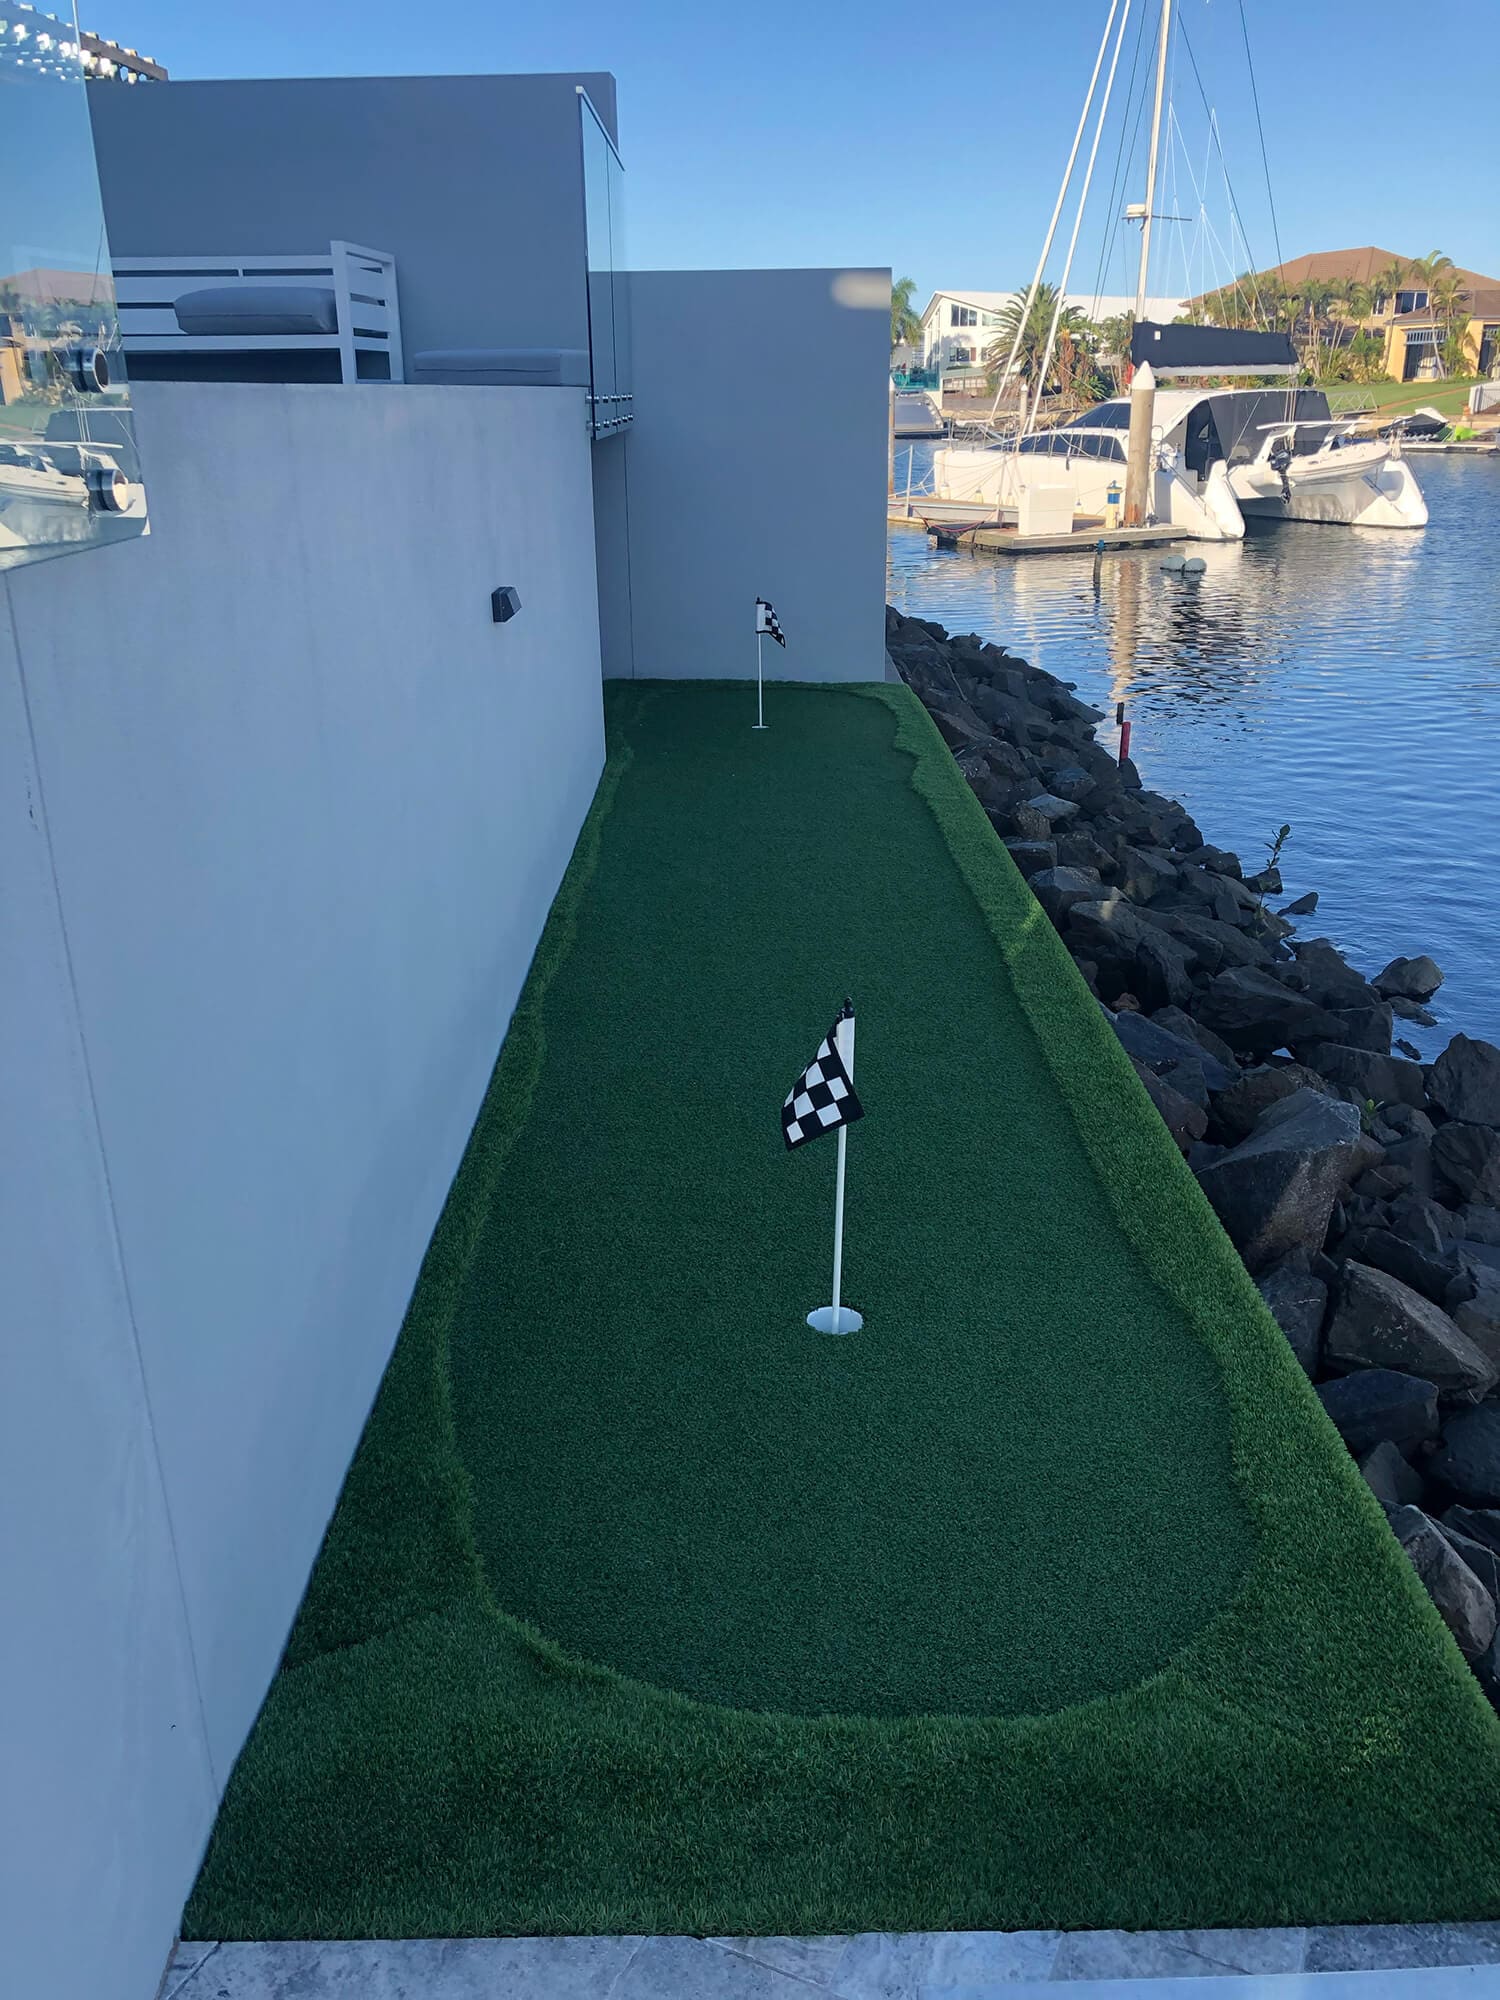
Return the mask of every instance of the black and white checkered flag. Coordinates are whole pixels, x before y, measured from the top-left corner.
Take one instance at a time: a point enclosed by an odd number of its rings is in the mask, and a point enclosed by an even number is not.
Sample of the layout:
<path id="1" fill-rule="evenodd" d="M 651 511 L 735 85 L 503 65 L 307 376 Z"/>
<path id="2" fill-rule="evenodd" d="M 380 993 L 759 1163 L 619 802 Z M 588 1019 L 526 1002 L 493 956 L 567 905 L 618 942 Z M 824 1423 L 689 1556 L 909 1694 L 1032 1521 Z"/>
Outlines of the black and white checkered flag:
<path id="1" fill-rule="evenodd" d="M 846 1000 L 840 1016 L 823 1040 L 815 1056 L 786 1097 L 781 1116 L 784 1138 L 788 1151 L 816 1137 L 862 1118 L 864 1111 L 837 1047 L 838 1022 L 853 1019 L 852 1003 Z"/>
<path id="2" fill-rule="evenodd" d="M 769 635 L 785 649 L 786 641 L 775 612 L 774 608 L 768 600 L 756 597 L 756 634 Z"/>

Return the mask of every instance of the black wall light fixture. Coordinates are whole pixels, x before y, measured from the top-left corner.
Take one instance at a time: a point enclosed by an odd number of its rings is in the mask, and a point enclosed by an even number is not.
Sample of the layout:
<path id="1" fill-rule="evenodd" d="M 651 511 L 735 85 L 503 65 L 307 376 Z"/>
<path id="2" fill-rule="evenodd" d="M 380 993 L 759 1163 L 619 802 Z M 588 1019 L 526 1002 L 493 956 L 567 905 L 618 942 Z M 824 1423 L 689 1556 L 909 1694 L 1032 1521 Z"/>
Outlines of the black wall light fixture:
<path id="1" fill-rule="evenodd" d="M 499 625 L 507 622 L 517 614 L 522 606 L 518 591 L 512 586 L 501 586 L 492 591 L 491 596 L 492 621 Z"/>

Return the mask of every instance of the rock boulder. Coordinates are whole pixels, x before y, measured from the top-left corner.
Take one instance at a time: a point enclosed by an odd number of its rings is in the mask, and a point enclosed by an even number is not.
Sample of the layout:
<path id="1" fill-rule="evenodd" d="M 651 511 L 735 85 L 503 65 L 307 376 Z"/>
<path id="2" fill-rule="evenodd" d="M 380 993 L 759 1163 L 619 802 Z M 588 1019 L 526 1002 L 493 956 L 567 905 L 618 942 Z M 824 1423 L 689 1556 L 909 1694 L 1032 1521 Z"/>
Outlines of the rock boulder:
<path id="1" fill-rule="evenodd" d="M 1462 1202 L 1489 1205 L 1500 1204 L 1500 1133 L 1489 1126 L 1451 1121 L 1439 1128 L 1432 1143 L 1432 1163 L 1437 1172 L 1451 1187 Z"/>
<path id="2" fill-rule="evenodd" d="M 1361 1129 L 1354 1106 L 1302 1089 L 1271 1107 L 1248 1138 L 1199 1174 L 1200 1183 L 1252 1274 L 1263 1271 L 1293 1250 L 1321 1250 L 1335 1202 L 1354 1169 Z"/>
<path id="3" fill-rule="evenodd" d="M 1398 998 L 1418 1003 L 1427 1001 L 1443 982 L 1444 975 L 1429 956 L 1421 955 L 1415 957 L 1396 957 L 1372 982 L 1377 993 L 1387 999 Z"/>
<path id="4" fill-rule="evenodd" d="M 1390 1518 L 1393 1530 L 1467 1659 L 1473 1661 L 1485 1652 L 1496 1635 L 1497 1608 L 1483 1584 L 1453 1548 L 1436 1524 L 1414 1506 L 1399 1508 Z"/>
<path id="5" fill-rule="evenodd" d="M 1500 1556 L 1500 1512 L 1457 1504 L 1446 1511 L 1441 1520 L 1444 1527 L 1485 1546 Z"/>
<path id="6" fill-rule="evenodd" d="M 1292 1062 L 1276 1065 L 1263 1065 L 1244 1072 L 1216 1101 L 1214 1108 L 1217 1123 L 1226 1138 L 1235 1144 L 1247 1138 L 1267 1109 L 1305 1087 L 1331 1095 L 1324 1080 L 1314 1071 Z"/>
<path id="7" fill-rule="evenodd" d="M 1317 1276 L 1292 1261 L 1275 1266 L 1258 1280 L 1258 1289 L 1305 1372 L 1312 1378 L 1316 1377 L 1320 1357 L 1322 1329 L 1328 1298 L 1328 1286 Z"/>
<path id="8" fill-rule="evenodd" d="M 1099 875 L 1094 870 L 1060 866 L 1039 869 L 1028 877 L 1032 891 L 1053 924 L 1060 928 L 1065 924 L 1068 913 L 1076 904 L 1098 897 L 1102 887 Z"/>
<path id="9" fill-rule="evenodd" d="M 1456 1415 L 1445 1425 L 1442 1447 L 1432 1461 L 1431 1471 L 1463 1499 L 1481 1508 L 1500 1507 L 1500 1407 L 1485 1405 Z"/>
<path id="10" fill-rule="evenodd" d="M 1393 1443 L 1384 1440 L 1360 1460 L 1360 1469 L 1376 1498 L 1387 1508 L 1419 1504 L 1424 1490 L 1424 1480 Z"/>
<path id="11" fill-rule="evenodd" d="M 1390 1370 L 1372 1369 L 1321 1384 L 1317 1392 L 1325 1410 L 1352 1453 L 1360 1457 L 1384 1441 L 1404 1450 L 1427 1441 L 1438 1435 L 1437 1391 L 1434 1385 Z"/>
<path id="12" fill-rule="evenodd" d="M 1435 1250 L 1396 1233 L 1394 1229 L 1353 1229 L 1340 1245 L 1341 1254 L 1363 1265 L 1378 1268 L 1445 1310 L 1451 1310 L 1449 1295 L 1456 1273 L 1456 1264 L 1442 1246 Z M 1370 1177 L 1362 1176 L 1360 1186 Z"/>
<path id="13" fill-rule="evenodd" d="M 1007 839 L 1004 843 L 1020 872 L 1028 879 L 1041 870 L 1056 867 L 1058 859 L 1058 851 L 1055 844 L 1046 840 Z"/>
<path id="14" fill-rule="evenodd" d="M 1333 1083 L 1355 1090 L 1361 1098 L 1373 1100 L 1378 1106 L 1395 1101 L 1418 1107 L 1425 1101 L 1426 1083 L 1422 1066 L 1403 1058 L 1335 1042 L 1309 1042 L 1299 1037 L 1296 1043 L 1297 1057 Z"/>
<path id="15" fill-rule="evenodd" d="M 1331 1365 L 1355 1368 L 1386 1368 L 1409 1374 L 1435 1385 L 1441 1394 L 1454 1399 L 1478 1400 L 1500 1379 L 1500 1366 L 1490 1360 L 1444 1310 L 1387 1272 L 1354 1262 L 1347 1263 L 1325 1338 L 1325 1352 Z"/>
<path id="16" fill-rule="evenodd" d="M 1321 938 L 1298 943 L 1294 948 L 1297 965 L 1306 980 L 1306 990 L 1311 998 L 1330 1008 L 1357 1008 L 1378 1004 L 1379 997 L 1368 981 L 1351 966 L 1329 939 Z"/>
<path id="17" fill-rule="evenodd" d="M 1429 1098 L 1449 1119 L 1482 1126 L 1500 1126 L 1500 1047 L 1458 1033 L 1432 1066 L 1428 1081 Z"/>
<path id="18" fill-rule="evenodd" d="M 1224 1091 L 1232 1083 L 1235 1073 L 1216 1060 L 1203 1046 L 1163 1026 L 1160 1021 L 1133 1014 L 1119 1014 L 1112 1019 L 1115 1032 L 1128 1054 L 1156 1069 L 1192 1061 L 1202 1063 L 1205 1081 L 1210 1091 Z"/>
<path id="19" fill-rule="evenodd" d="M 1194 1008 L 1200 1019 L 1237 1051 L 1266 1055 L 1295 1043 L 1335 1040 L 1339 1025 L 1333 1014 L 1256 966 L 1232 967 L 1212 977 Z"/>

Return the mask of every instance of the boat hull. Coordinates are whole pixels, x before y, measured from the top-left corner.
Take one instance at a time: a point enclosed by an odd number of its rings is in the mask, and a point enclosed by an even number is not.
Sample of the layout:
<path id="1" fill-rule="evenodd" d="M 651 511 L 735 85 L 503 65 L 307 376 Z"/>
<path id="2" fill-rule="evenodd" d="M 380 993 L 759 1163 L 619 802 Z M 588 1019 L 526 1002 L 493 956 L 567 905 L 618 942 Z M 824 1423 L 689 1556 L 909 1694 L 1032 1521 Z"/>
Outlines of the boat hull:
<path id="1" fill-rule="evenodd" d="M 1243 513 L 1249 519 L 1286 520 L 1377 528 L 1420 528 L 1427 523 L 1428 510 L 1416 478 L 1401 458 L 1385 457 L 1366 465 L 1339 465 L 1335 462 L 1304 471 L 1294 466 L 1288 473 L 1289 494 L 1283 491 L 1280 479 L 1262 464 L 1235 469 L 1230 478 Z"/>

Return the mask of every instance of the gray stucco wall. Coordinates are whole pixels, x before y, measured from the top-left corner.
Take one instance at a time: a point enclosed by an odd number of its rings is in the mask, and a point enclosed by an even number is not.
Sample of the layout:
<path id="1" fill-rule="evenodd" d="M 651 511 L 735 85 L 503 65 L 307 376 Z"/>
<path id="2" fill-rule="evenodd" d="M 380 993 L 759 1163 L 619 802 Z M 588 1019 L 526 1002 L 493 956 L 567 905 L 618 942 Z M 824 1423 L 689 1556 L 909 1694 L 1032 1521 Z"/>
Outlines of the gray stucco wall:
<path id="1" fill-rule="evenodd" d="M 338 237 L 395 255 L 405 351 L 456 346 L 588 346 L 582 166 L 576 86 L 581 84 L 612 131 L 615 118 L 614 80 L 606 73 L 575 74 L 194 82 L 89 92 L 110 245 L 115 256 L 306 254 Z"/>
<path id="2" fill-rule="evenodd" d="M 145 385 L 136 397 L 153 512 L 151 536 L 0 576 L 0 963 L 0 1258 L 7 1314 L 0 1372 L 0 1597 L 15 1644 L 0 1643 L 0 1765 L 14 1809 L 0 1823 L 0 1991 L 19 2000 L 152 2000 L 223 1784 L 268 1685 L 604 757 L 583 390 Z M 521 615 L 497 628 L 488 593 L 503 581 L 520 588 Z"/>
<path id="3" fill-rule="evenodd" d="M 629 278 L 634 347 L 635 417 L 618 464 L 594 458 L 602 645 L 606 673 L 638 677 L 754 677 L 753 605 L 757 593 L 773 600 L 789 641 L 786 652 L 767 643 L 766 672 L 777 678 L 879 680 L 884 677 L 884 590 L 889 342 L 889 272 L 814 270 L 635 272 Z M 622 517 L 628 521 L 628 565 L 620 555 Z"/>

